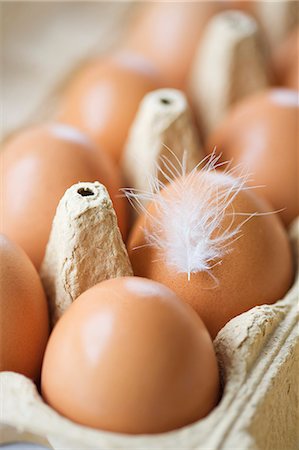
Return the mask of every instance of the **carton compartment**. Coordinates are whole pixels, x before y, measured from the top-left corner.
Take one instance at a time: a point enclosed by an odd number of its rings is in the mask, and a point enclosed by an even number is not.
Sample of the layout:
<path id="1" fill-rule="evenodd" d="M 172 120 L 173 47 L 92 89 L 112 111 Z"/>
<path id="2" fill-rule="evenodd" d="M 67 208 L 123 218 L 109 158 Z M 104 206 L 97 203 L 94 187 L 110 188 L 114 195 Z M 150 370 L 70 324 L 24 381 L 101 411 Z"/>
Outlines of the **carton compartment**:
<path id="1" fill-rule="evenodd" d="M 298 322 L 298 271 L 293 286 L 284 298 L 274 304 L 256 307 L 232 319 L 218 334 L 214 342 L 223 384 L 223 394 L 220 403 L 208 416 L 195 423 L 181 429 L 157 435 L 146 435 L 132 436 L 106 432 L 81 426 L 61 416 L 44 403 L 33 382 L 20 374 L 9 372 L 1 372 L 0 378 L 2 397 L 1 428 L 1 443 L 10 441 L 14 434 L 14 440 L 20 439 L 41 443 L 47 443 L 55 449 L 123 449 L 193 449 L 203 450 L 208 448 L 212 450 L 239 448 L 246 450 L 260 449 L 267 450 L 294 450 L 299 441 L 298 430 L 298 363 L 299 345 Z M 290 235 L 296 261 L 298 256 L 299 232 L 299 218 L 291 226 Z"/>

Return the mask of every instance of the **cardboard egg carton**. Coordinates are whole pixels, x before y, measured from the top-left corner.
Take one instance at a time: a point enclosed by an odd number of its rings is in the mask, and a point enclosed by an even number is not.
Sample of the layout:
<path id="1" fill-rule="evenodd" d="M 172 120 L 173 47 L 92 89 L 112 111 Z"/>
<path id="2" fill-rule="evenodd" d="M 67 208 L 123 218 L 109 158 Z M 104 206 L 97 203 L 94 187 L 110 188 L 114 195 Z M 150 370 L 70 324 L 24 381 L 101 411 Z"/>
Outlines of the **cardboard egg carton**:
<path id="1" fill-rule="evenodd" d="M 4 372 L 0 374 L 1 391 L 1 443 L 13 440 L 26 440 L 30 442 L 45 443 L 58 450 L 82 449 L 86 450 L 121 449 L 139 450 L 164 449 L 230 450 L 234 449 L 251 450 L 295 450 L 299 444 L 298 409 L 299 340 L 298 325 L 298 271 L 293 286 L 284 298 L 274 304 L 256 307 L 231 320 L 219 333 L 214 342 L 222 378 L 223 394 L 218 406 L 206 417 L 184 428 L 163 434 L 133 436 L 101 431 L 79 425 L 61 416 L 44 402 L 33 382 L 24 376 L 13 372 Z M 298 260 L 299 238 L 299 219 L 297 219 L 289 230 L 295 259 Z"/>
<path id="2" fill-rule="evenodd" d="M 24 376 L 13 372 L 1 372 L 0 377 L 1 398 L 0 421 L 0 443 L 22 440 L 47 445 L 57 450 L 115 450 L 160 450 L 164 449 L 175 450 L 233 450 L 295 450 L 299 444 L 298 393 L 299 362 L 298 303 L 298 271 L 293 286 L 284 298 L 272 305 L 259 306 L 233 319 L 219 332 L 214 343 L 220 370 L 223 389 L 221 400 L 208 416 L 186 427 L 163 434 L 133 436 L 100 431 L 79 425 L 63 417 L 45 403 L 33 382 Z M 227 52 L 230 56 L 225 78 L 222 73 L 214 81 L 217 88 L 212 91 L 221 93 L 212 101 L 199 92 L 197 96 L 199 108 L 211 111 L 211 127 L 218 119 L 217 114 L 223 113 L 238 98 L 244 96 L 243 84 L 239 83 L 239 91 L 232 93 L 226 86 L 237 85 L 231 81 L 232 66 L 236 77 L 240 48 L 239 42 L 248 49 L 248 43 L 252 42 L 253 54 L 258 59 L 260 54 L 255 45 L 257 29 L 248 21 L 248 33 L 244 35 L 229 28 L 223 15 L 220 24 L 227 27 Z M 165 141 L 171 132 L 171 148 L 175 129 L 178 141 L 189 126 L 187 106 L 180 101 L 173 104 L 168 116 L 172 120 L 163 122 L 156 135 L 147 135 L 150 146 L 157 148 L 154 160 L 165 151 L 160 145 L 161 135 Z M 157 115 L 149 108 L 140 112 L 149 120 L 141 119 L 141 125 L 135 124 L 131 131 L 126 158 L 138 149 L 139 133 L 149 124 L 148 130 L 153 130 L 152 123 L 156 123 Z M 198 88 L 198 84 L 194 80 L 198 75 L 194 72 L 201 71 L 199 76 L 211 82 L 211 66 L 199 62 L 203 57 L 201 52 L 194 62 L 193 84 Z M 299 234 L 299 218 L 289 230 L 296 262 L 298 260 Z M 48 253 L 46 264 L 54 273 L 60 273 L 61 261 L 51 257 L 58 252 Z M 204 48 L 219 42 L 215 37 L 214 28 L 208 28 L 211 37 L 204 41 Z M 198 146 L 197 137 L 190 132 L 188 146 Z M 123 272 L 131 272 L 124 255 Z M 261 73 L 258 89 L 267 83 Z M 53 247 L 60 248 L 53 230 Z M 112 236 L 111 245 L 118 242 L 117 234 Z M 109 270 L 114 273 L 115 268 L 111 266 Z M 80 233 L 87 232 L 81 227 Z M 203 93 L 211 91 L 203 88 Z M 168 95 L 175 95 L 172 90 Z M 173 109 L 183 104 L 182 108 Z"/>
<path id="3" fill-rule="evenodd" d="M 254 18 L 238 10 L 228 10 L 213 16 L 207 24 L 195 54 L 189 80 L 189 87 L 192 94 L 193 104 L 201 123 L 201 133 L 205 137 L 221 123 L 231 106 L 244 98 L 268 87 L 270 83 L 264 44 L 261 35 L 260 27 Z"/>

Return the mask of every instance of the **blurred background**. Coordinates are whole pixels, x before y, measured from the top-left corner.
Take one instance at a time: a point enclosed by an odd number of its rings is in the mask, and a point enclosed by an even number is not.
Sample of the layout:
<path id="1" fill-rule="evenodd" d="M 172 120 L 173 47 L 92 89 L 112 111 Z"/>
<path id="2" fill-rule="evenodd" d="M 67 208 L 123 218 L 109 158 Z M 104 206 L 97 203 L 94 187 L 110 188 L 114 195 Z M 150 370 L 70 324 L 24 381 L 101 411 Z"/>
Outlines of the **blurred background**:
<path id="1" fill-rule="evenodd" d="M 90 57 L 108 52 L 121 43 L 129 29 L 136 11 L 150 2 L 129 1 L 67 2 L 46 1 L 38 2 L 1 2 L 1 44 L 2 60 L 1 64 L 2 92 L 2 132 L 4 136 L 20 126 L 49 116 L 54 107 L 59 92 L 73 72 L 86 60 Z M 290 23 L 293 19 L 283 17 L 284 13 L 283 6 L 286 1 L 258 2 L 236 1 L 225 1 L 217 2 L 208 1 L 204 2 L 190 2 L 204 5 L 221 4 L 220 8 L 232 7 L 251 11 L 255 9 L 257 4 L 261 5 L 259 17 L 266 25 L 268 36 L 273 40 L 283 38 L 284 29 L 280 32 L 281 24 Z M 276 11 L 268 24 L 266 19 L 269 15 L 269 8 Z M 294 7 L 298 6 L 298 1 L 293 1 Z M 163 2 L 168 4 L 182 2 Z"/>
<path id="2" fill-rule="evenodd" d="M 113 48 L 122 38 L 126 32 L 132 16 L 137 5 L 133 2 L 106 1 L 100 2 L 57 2 L 53 1 L 37 2 L 3 2 L 0 6 L 2 10 L 2 37 L 1 41 L 2 53 L 1 71 L 2 83 L 2 132 L 4 136 L 18 127 L 32 121 L 43 118 L 49 114 L 53 107 L 61 86 L 65 83 L 70 73 L 85 59 L 92 55 L 101 54 Z"/>
<path id="3" fill-rule="evenodd" d="M 1 3 L 1 43 L 2 59 L 1 63 L 2 107 L 2 133 L 4 137 L 18 127 L 50 117 L 55 108 L 59 94 L 67 84 L 72 75 L 89 57 L 100 55 L 111 50 L 118 49 L 126 39 L 129 30 L 134 27 L 134 19 L 142 8 L 146 8 L 150 3 L 167 4 L 174 10 L 174 4 L 190 4 L 190 9 L 196 4 L 203 5 L 203 14 L 197 17 L 199 28 L 203 26 L 208 18 L 221 9 L 231 8 L 244 10 L 257 16 L 270 45 L 276 44 L 285 37 L 285 29 L 296 23 L 298 15 L 298 1 L 292 1 L 293 8 L 283 8 L 287 0 L 258 2 L 250 1 L 145 2 L 137 1 L 105 1 L 81 2 L 65 1 L 17 2 L 13 1 Z M 162 44 L 162 59 L 168 44 L 170 50 L 181 43 L 177 64 L 180 65 L 183 57 L 182 49 L 187 47 L 188 39 L 192 42 L 193 37 L 185 37 L 196 33 L 195 19 L 188 30 L 174 21 L 180 20 L 180 14 L 161 14 L 163 25 L 157 23 L 158 34 L 151 37 L 157 41 L 152 48 L 156 49 Z M 176 26 L 181 29 L 178 35 L 184 36 L 184 42 L 171 42 L 175 36 Z M 136 30 L 137 41 L 143 41 L 142 30 Z M 133 42 L 133 50 L 139 51 L 138 43 Z M 188 15 L 184 7 L 185 19 Z M 146 19 L 143 24 L 147 25 Z"/>

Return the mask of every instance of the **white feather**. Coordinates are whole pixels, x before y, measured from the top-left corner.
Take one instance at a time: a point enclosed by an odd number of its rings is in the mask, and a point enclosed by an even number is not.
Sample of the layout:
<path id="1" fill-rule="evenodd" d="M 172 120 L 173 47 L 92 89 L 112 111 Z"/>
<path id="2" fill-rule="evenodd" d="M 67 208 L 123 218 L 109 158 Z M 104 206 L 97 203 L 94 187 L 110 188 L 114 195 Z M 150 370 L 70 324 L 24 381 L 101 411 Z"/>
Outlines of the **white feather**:
<path id="1" fill-rule="evenodd" d="M 234 225 L 233 201 L 241 191 L 250 188 L 246 186 L 249 176 L 239 166 L 230 170 L 228 162 L 225 172 L 215 171 L 224 163 L 219 163 L 219 159 L 214 152 L 190 172 L 186 174 L 186 157 L 180 164 L 181 174 L 173 164 L 164 157 L 157 169 L 170 184 L 166 186 L 158 180 L 157 176 L 150 180 L 151 189 L 147 192 L 142 192 L 131 189 L 124 190 L 127 197 L 131 203 L 136 203 L 138 208 L 147 216 L 150 227 L 144 229 L 145 237 L 147 245 L 155 247 L 166 260 L 167 264 L 179 272 L 188 274 L 188 280 L 192 273 L 206 271 L 217 282 L 210 270 L 217 264 L 221 264 L 222 257 L 233 249 L 233 242 L 241 236 L 240 232 L 243 224 L 255 214 L 241 213 L 248 216 L 242 223 Z M 153 203 L 156 211 L 152 215 L 140 202 L 149 201 Z M 223 227 L 224 216 L 233 216 L 228 227 Z M 170 187 L 172 194 L 168 195 L 161 195 L 161 189 L 168 191 Z M 176 183 L 172 182 L 176 177 Z"/>

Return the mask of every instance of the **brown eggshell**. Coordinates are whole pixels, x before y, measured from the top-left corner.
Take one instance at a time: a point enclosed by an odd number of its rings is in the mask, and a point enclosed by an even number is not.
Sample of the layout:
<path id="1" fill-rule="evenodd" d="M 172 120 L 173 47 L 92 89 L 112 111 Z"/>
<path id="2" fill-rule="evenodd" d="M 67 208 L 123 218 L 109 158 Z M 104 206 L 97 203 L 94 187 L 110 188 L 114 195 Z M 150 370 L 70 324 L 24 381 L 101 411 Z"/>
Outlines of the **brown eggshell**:
<path id="1" fill-rule="evenodd" d="M 156 218 L 161 218 L 160 210 L 153 202 L 148 209 L 148 214 L 143 214 L 136 223 L 129 238 L 128 247 L 129 255 L 135 275 L 145 277 L 162 283 L 169 287 L 184 301 L 193 307 L 203 320 L 213 338 L 229 320 L 255 306 L 274 302 L 284 296 L 292 281 L 293 273 L 290 248 L 284 228 L 276 214 L 255 216 L 248 219 L 249 215 L 256 212 L 264 213 L 270 210 L 269 206 L 250 191 L 241 191 L 234 199 L 220 225 L 213 234 L 217 236 L 227 228 L 234 229 L 245 220 L 249 219 L 241 226 L 241 231 L 225 245 L 229 250 L 227 254 L 210 262 L 213 267 L 207 271 L 196 271 L 190 274 L 190 281 L 186 271 L 179 271 L 170 260 L 166 251 L 154 245 L 149 245 L 145 233 L 151 234 L 155 226 L 149 214 Z M 160 245 L 164 241 L 167 234 L 173 235 L 180 219 L 177 202 L 178 194 L 184 188 L 179 179 L 163 191 L 162 196 L 172 201 L 174 213 L 164 218 L 165 227 L 160 230 Z M 194 191 L 193 209 L 198 201 L 198 208 L 208 193 L 202 189 L 201 178 L 203 173 L 198 173 Z M 205 229 L 199 234 L 198 239 L 206 239 L 207 233 Z M 212 177 L 222 177 L 218 174 L 208 174 L 207 180 Z M 237 213 L 246 213 L 245 217 Z M 173 220 L 177 215 L 177 223 Z M 177 251 L 176 259 L 180 257 Z"/>
<path id="2" fill-rule="evenodd" d="M 106 150 L 117 163 L 120 159 L 128 131 L 137 111 L 140 101 L 146 93 L 161 87 L 159 75 L 154 66 L 142 57 L 130 52 L 122 52 L 110 57 L 96 59 L 85 65 L 71 80 L 63 98 L 58 116 L 59 121 L 75 126 L 86 133 L 100 149 Z"/>
<path id="3" fill-rule="evenodd" d="M 23 250 L 1 233 L 0 238 L 0 259 L 1 263 L 0 276 L 0 321 L 1 337 L 0 370 L 18 372 L 37 381 L 40 375 L 40 370 L 49 332 L 49 324 L 47 303 L 44 291 L 40 280 L 35 268 Z"/>
<path id="4" fill-rule="evenodd" d="M 205 25 L 211 16 L 222 9 L 222 2 L 210 1 L 212 2 L 149 2 L 143 5 L 138 15 L 126 42 L 125 47 L 140 53 L 152 61 L 162 73 L 166 81 L 168 87 L 184 89 L 193 57 Z"/>
<path id="5" fill-rule="evenodd" d="M 59 124 L 50 124 L 25 130 L 7 142 L 1 155 L 1 165 L 3 194 L 1 200 L 1 214 L 3 218 L 0 230 L 21 246 L 32 260 L 35 266 L 39 267 L 43 258 L 53 219 L 59 200 L 70 186 L 80 181 L 99 181 L 107 187 L 115 208 L 118 217 L 120 229 L 125 237 L 127 224 L 126 209 L 126 201 L 118 196 L 121 185 L 121 177 L 117 169 L 104 153 L 97 153 L 87 138 L 75 129 Z"/>
<path id="6" fill-rule="evenodd" d="M 219 387 L 217 364 L 212 343 L 208 333 L 200 318 L 171 291 L 158 283 L 135 277 L 123 277 L 102 282 L 82 294 L 62 317 L 52 332 L 46 352 L 42 372 L 42 392 L 45 399 L 56 410 L 70 419 L 81 424 L 110 431 L 134 434 L 163 432 L 186 425 L 208 414 L 218 401 Z"/>
<path id="7" fill-rule="evenodd" d="M 299 75 L 298 71 L 299 61 L 299 26 L 295 29 L 291 31 L 287 37 L 278 47 L 274 49 L 273 60 L 274 70 L 276 71 L 278 80 L 282 85 L 291 89 L 299 90 Z"/>
<path id="8" fill-rule="evenodd" d="M 238 104 L 209 138 L 206 147 L 208 153 L 215 147 L 218 153 L 222 153 L 225 160 L 233 159 L 233 165 L 242 164 L 252 175 L 250 184 L 260 186 L 255 192 L 267 198 L 276 210 L 283 209 L 280 214 L 286 226 L 299 214 L 299 179 L 298 175 L 299 171 L 298 159 L 299 153 L 299 94 L 295 91 L 284 89 L 271 89 L 251 97 Z"/>

